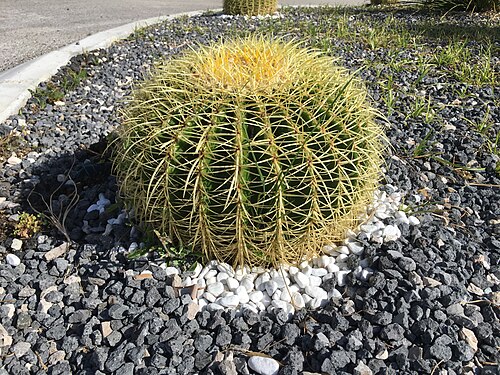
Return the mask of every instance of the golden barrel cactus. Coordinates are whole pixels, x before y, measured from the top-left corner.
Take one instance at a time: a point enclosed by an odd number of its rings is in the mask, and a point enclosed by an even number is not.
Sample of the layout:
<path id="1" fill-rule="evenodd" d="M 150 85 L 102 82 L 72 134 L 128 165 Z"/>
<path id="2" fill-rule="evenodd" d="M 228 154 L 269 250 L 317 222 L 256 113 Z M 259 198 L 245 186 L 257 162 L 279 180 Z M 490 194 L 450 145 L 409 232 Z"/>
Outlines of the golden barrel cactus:
<path id="1" fill-rule="evenodd" d="M 124 200 L 147 229 L 157 231 L 174 242 L 203 252 L 208 257 L 238 265 L 275 265 L 281 263 L 295 263 L 317 254 L 322 246 L 342 239 L 347 229 L 356 225 L 356 217 L 371 199 L 379 177 L 383 146 L 383 130 L 374 120 L 376 113 L 366 102 L 366 90 L 346 69 L 334 66 L 332 58 L 292 43 L 254 37 L 200 48 L 157 66 L 150 78 L 135 89 L 119 133 L 114 166 Z"/>

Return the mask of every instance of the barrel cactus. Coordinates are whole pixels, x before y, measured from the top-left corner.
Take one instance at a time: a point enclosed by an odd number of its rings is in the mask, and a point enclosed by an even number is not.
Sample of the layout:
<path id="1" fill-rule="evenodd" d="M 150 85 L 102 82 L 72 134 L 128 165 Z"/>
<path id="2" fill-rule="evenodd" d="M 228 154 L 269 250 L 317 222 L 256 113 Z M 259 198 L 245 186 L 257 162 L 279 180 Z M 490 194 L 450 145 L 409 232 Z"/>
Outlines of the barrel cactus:
<path id="1" fill-rule="evenodd" d="M 332 58 L 294 43 L 254 37 L 200 48 L 157 66 L 150 78 L 135 89 L 118 134 L 114 167 L 124 200 L 147 229 L 157 231 L 175 243 L 203 252 L 206 257 L 238 265 L 264 266 L 296 262 L 317 255 L 322 246 L 342 239 L 347 229 L 356 225 L 356 217 L 370 200 L 379 177 L 383 146 L 383 130 L 374 120 L 377 113 L 366 104 L 366 91 L 358 81 L 343 68 L 334 66 Z"/>
<path id="2" fill-rule="evenodd" d="M 223 0 L 223 10 L 224 14 L 235 15 L 243 15 L 247 16 L 264 15 L 275 13 L 277 9 L 277 0 Z"/>

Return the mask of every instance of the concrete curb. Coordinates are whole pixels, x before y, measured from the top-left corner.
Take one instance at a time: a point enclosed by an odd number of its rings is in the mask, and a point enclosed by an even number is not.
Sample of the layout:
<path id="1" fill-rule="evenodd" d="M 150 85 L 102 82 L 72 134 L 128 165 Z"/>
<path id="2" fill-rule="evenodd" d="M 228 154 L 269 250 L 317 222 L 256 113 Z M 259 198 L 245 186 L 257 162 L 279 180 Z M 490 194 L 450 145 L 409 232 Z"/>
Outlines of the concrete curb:
<path id="1" fill-rule="evenodd" d="M 66 46 L 58 50 L 51 52 L 6 71 L 0 74 L 0 123 L 4 122 L 8 117 L 18 112 L 25 104 L 31 96 L 29 90 L 35 89 L 38 84 L 51 78 L 59 69 L 67 64 L 71 58 L 85 52 L 108 47 L 117 40 L 124 39 L 134 32 L 135 29 L 159 23 L 164 21 L 183 16 L 193 16 L 203 14 L 209 10 L 202 11 L 196 11 L 179 13 L 167 16 L 157 17 L 142 20 L 97 33 L 72 44 Z M 220 9 L 216 9 L 213 11 L 220 11 Z"/>

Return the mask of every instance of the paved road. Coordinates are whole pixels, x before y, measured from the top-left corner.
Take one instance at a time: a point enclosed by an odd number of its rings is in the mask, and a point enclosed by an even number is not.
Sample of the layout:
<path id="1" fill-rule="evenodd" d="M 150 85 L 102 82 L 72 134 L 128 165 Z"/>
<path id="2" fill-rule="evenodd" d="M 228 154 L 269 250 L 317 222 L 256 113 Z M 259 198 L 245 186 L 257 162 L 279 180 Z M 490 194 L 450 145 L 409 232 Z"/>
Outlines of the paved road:
<path id="1" fill-rule="evenodd" d="M 6 70 L 31 59 L 86 37 L 92 34 L 128 23 L 142 19 L 188 11 L 213 9 L 222 7 L 222 0 L 92 0 L 0 0 L 0 72 Z M 278 3 L 282 5 L 321 4 L 339 5 L 343 4 L 356 5 L 364 3 L 368 0 L 283 0 Z"/>

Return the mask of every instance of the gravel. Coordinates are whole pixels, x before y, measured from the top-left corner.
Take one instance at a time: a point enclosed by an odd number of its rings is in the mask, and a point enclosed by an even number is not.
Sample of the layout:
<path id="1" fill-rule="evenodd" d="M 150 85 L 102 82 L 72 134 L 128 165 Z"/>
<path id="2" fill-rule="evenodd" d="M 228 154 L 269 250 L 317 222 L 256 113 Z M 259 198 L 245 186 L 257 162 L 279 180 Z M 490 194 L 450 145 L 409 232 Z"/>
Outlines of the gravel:
<path id="1" fill-rule="evenodd" d="M 367 374 L 401 373 L 494 374 L 500 371 L 499 277 L 500 225 L 499 175 L 494 171 L 499 158 L 486 149 L 484 136 L 472 129 L 468 121 L 479 123 L 485 114 L 482 105 L 489 104 L 489 112 L 497 131 L 500 117 L 492 86 L 464 85 L 435 68 L 417 83 L 416 71 L 402 71 L 395 75 L 398 98 L 386 129 L 393 149 L 388 158 L 380 194 L 399 197 L 399 203 L 416 212 L 412 216 L 396 209 L 390 213 L 374 210 L 381 227 L 369 222 L 343 244 L 325 249 L 327 257 L 286 271 L 299 290 L 294 302 L 307 308 L 287 311 L 286 280 L 262 272 L 252 281 L 224 265 L 213 263 L 183 273 L 154 254 L 131 261 L 126 254 L 141 247 L 141 235 L 117 203 L 116 187 L 106 149 L 106 137 L 119 123 L 119 112 L 134 81 L 140 80 L 157 57 L 174 55 L 196 42 L 207 43 L 229 33 L 274 27 L 279 36 L 281 25 L 297 25 L 304 21 L 320 25 L 330 17 L 324 9 L 311 10 L 289 10 L 279 19 L 249 19 L 209 15 L 173 21 L 155 27 L 108 48 L 77 57 L 51 80 L 56 85 L 69 70 L 85 69 L 88 75 L 59 101 L 45 106 L 34 98 L 17 115 L 0 125 L 0 135 L 18 131 L 20 145 L 15 155 L 7 155 L 0 172 L 0 374 L 162 374 L 273 374 L 324 373 L 335 374 Z M 365 64 L 369 67 L 358 73 L 365 81 L 376 106 L 387 114 L 375 67 L 368 62 L 388 56 L 385 48 L 371 49 L 361 44 L 348 44 L 341 39 L 333 41 L 332 54 L 353 71 Z M 44 210 L 44 199 L 51 202 L 53 213 L 72 206 L 64 222 L 68 237 L 48 227 L 29 240 L 13 235 L 12 227 L 22 211 Z M 413 90 L 433 96 L 441 122 L 407 117 Z M 442 158 L 474 169 L 458 169 L 429 157 L 412 157 L 415 146 L 429 134 L 430 150 Z M 354 24 L 386 19 L 388 13 L 351 10 L 348 15 Z M 189 280 L 202 279 L 208 284 L 207 273 L 212 281 L 207 287 L 215 301 L 193 293 Z M 402 11 L 393 14 L 410 25 L 428 19 L 425 14 Z M 449 19 L 462 25 L 484 20 L 478 15 L 451 14 Z M 407 49 L 399 58 L 413 58 L 417 52 Z M 262 302 L 267 296 L 269 304 L 262 309 L 253 301 Z M 302 36 L 297 26 L 287 36 Z M 199 310 L 199 300 L 206 298 L 207 305 Z M 71 206 L 76 189 L 79 199 Z M 430 46 L 439 43 L 430 37 Z"/>

